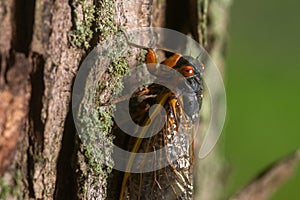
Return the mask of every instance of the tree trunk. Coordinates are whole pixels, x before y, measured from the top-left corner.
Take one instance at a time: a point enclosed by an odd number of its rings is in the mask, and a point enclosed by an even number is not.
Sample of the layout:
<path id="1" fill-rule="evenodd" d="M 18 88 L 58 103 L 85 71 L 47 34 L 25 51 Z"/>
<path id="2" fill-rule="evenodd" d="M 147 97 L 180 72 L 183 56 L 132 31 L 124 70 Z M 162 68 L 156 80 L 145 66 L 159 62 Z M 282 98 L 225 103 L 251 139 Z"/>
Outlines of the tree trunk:
<path id="1" fill-rule="evenodd" d="M 105 199 L 107 195 L 107 179 L 110 169 L 101 163 L 94 163 L 89 157 L 89 153 L 77 136 L 71 110 L 71 98 L 73 82 L 80 65 L 86 56 L 99 42 L 121 30 L 125 30 L 136 27 L 165 26 L 191 35 L 206 47 L 216 60 L 218 66 L 223 67 L 224 42 L 226 37 L 226 20 L 229 1 L 225 0 L 203 0 L 199 2 L 195 0 L 185 1 L 177 1 L 143 0 L 139 1 L 129 0 L 103 0 L 99 1 L 87 0 L 30 0 L 26 1 L 10 0 L 1 0 L 0 5 L 0 110 L 0 199 Z M 208 190 L 201 180 L 208 180 L 203 174 L 199 184 L 203 191 Z M 107 73 L 107 79 L 115 77 L 123 74 Z M 212 183 L 217 180 L 218 175 L 209 178 Z M 109 135 L 103 132 L 103 138 L 108 139 Z"/>

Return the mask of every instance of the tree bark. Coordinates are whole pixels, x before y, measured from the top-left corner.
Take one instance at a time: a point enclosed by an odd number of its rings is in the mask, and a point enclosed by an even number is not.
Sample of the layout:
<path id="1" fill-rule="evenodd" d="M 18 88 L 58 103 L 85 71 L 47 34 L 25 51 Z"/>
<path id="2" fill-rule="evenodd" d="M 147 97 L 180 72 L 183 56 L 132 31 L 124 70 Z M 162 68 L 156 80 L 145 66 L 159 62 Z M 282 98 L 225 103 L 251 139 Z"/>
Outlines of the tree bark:
<path id="1" fill-rule="evenodd" d="M 201 1 L 191 0 L 182 7 L 179 1 L 143 0 L 139 1 L 131 0 L 104 0 L 100 1 L 84 0 L 30 0 L 26 1 L 10 0 L 1 0 L 0 5 L 0 100 L 0 195 L 0 199 L 105 199 L 107 195 L 107 180 L 110 170 L 100 162 L 94 166 L 88 155 L 87 151 L 77 136 L 71 110 L 71 98 L 73 82 L 80 65 L 86 56 L 99 42 L 123 29 L 125 30 L 137 27 L 164 26 L 178 30 L 186 34 L 190 34 L 207 48 L 217 60 L 217 64 L 223 69 L 224 44 L 226 32 L 227 13 L 229 5 L 228 1 L 222 0 Z M 178 12 L 184 13 L 179 21 L 174 18 Z M 111 79 L 117 74 L 107 73 L 106 80 Z M 201 190 L 206 190 L 203 184 Z M 134 62 L 128 58 L 127 62 Z M 107 139 L 109 135 L 102 135 Z"/>

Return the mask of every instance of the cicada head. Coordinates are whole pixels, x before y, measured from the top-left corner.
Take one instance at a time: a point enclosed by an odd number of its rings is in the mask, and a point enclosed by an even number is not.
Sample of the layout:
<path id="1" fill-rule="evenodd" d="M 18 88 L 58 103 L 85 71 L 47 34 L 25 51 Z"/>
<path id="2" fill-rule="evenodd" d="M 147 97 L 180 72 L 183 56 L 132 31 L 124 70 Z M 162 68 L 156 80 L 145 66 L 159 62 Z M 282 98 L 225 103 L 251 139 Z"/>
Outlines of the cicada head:
<path id="1" fill-rule="evenodd" d="M 195 118 L 198 114 L 201 107 L 203 94 L 203 85 L 202 74 L 204 70 L 204 65 L 199 62 L 199 60 L 194 58 L 190 56 L 182 56 L 177 62 L 175 67 L 174 68 L 184 76 L 186 81 L 185 87 L 183 89 L 183 104 L 184 104 L 183 108 L 186 114 L 192 118 Z"/>

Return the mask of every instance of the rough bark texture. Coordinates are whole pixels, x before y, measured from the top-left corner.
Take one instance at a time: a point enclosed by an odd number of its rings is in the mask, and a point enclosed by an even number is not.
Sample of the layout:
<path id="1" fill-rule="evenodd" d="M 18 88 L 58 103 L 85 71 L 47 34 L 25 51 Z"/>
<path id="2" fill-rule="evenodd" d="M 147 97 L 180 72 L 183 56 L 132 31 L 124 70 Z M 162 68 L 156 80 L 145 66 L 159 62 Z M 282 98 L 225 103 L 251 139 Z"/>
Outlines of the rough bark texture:
<path id="1" fill-rule="evenodd" d="M 70 101 L 72 81 L 78 67 L 81 55 L 80 50 L 70 48 L 67 35 L 72 25 L 71 16 L 71 11 L 68 1 L 25 1 L 2 1 L 1 10 L 1 24 L 3 33 L 0 37 L 1 45 L 1 94 L 5 100 L 1 104 L 1 113 L 4 117 L 1 135 L 7 135 L 6 139 L 1 138 L 1 153 L 7 157 L 1 164 L 1 171 L 9 182 L 3 181 L 1 188 L 8 188 L 9 191 L 1 191 L 3 198 L 38 199 L 53 199 L 57 174 L 58 158 L 61 148 L 63 134 L 67 129 L 65 125 Z M 3 170 L 6 165 L 10 165 L 10 171 Z M 2 151 L 5 148 L 8 152 Z"/>
<path id="2" fill-rule="evenodd" d="M 135 27 L 166 26 L 201 39 L 199 40 L 212 54 L 219 66 L 223 66 L 223 53 L 227 11 L 229 2 L 224 0 L 205 0 L 198 2 L 194 0 L 187 1 L 192 7 L 186 4 L 182 7 L 179 2 L 154 0 L 117 0 L 113 1 L 107 0 L 98 1 L 86 0 L 31 0 L 27 1 L 3 0 L 0 4 L 0 100 L 0 199 L 105 199 L 107 195 L 107 178 L 110 170 L 101 161 L 95 166 L 88 153 L 76 134 L 71 111 L 71 94 L 73 82 L 80 64 L 90 50 L 105 38 L 119 31 L 121 27 L 126 30 Z M 116 74 L 107 72 L 105 76 L 101 78 L 105 81 L 112 80 Z M 200 24 L 198 26 L 197 13 L 195 6 L 199 7 Z M 207 185 L 203 184 L 200 190 L 205 192 Z M 171 16 L 182 16 L 182 21 Z M 126 60 L 133 63 L 136 57 Z M 189 16 L 186 13 L 191 13 L 192 18 L 183 18 Z M 180 10 L 185 15 L 177 15 Z M 107 139 L 108 135 L 103 133 L 103 137 Z"/>

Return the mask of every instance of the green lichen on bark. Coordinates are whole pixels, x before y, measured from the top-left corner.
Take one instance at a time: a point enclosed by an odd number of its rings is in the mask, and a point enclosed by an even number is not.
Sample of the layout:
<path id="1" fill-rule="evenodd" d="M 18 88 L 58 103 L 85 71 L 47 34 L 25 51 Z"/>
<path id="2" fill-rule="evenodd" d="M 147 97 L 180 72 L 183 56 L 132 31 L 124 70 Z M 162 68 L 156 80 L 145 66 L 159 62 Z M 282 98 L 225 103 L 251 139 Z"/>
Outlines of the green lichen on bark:
<path id="1" fill-rule="evenodd" d="M 94 3 L 92 0 L 75 0 L 72 2 L 73 12 L 73 26 L 72 30 L 68 34 L 71 45 L 75 47 L 88 49 L 91 45 L 92 39 L 105 38 L 108 36 L 117 32 L 118 28 L 116 25 L 114 18 L 115 14 L 114 1 L 108 0 L 98 1 Z"/>
<path id="2" fill-rule="evenodd" d="M 110 0 L 106 0 L 94 2 L 87 0 L 77 0 L 73 2 L 74 10 L 73 8 L 74 16 L 73 28 L 69 33 L 69 39 L 72 46 L 88 50 L 94 47 L 93 53 L 98 49 L 105 50 L 111 50 L 108 55 L 104 52 L 95 55 L 95 59 L 92 63 L 93 67 L 85 84 L 84 94 L 80 106 L 79 112 L 77 113 L 80 120 L 82 130 L 77 130 L 82 133 L 88 133 L 88 135 L 80 135 L 79 151 L 77 154 L 79 175 L 77 180 L 78 190 L 78 198 L 89 199 L 95 198 L 102 199 L 106 197 L 106 192 L 107 178 L 113 167 L 113 163 L 111 156 L 114 137 L 110 134 L 114 124 L 112 115 L 115 109 L 114 105 L 106 106 L 100 104 L 109 100 L 111 96 L 120 93 L 123 87 L 122 78 L 128 71 L 129 67 L 126 61 L 127 51 L 122 56 L 118 55 L 118 48 L 102 48 L 106 41 L 114 41 L 109 38 L 115 36 L 121 28 L 115 21 L 115 2 Z M 97 59 L 103 55 L 108 59 L 101 60 Z M 86 17 L 87 21 L 83 20 Z"/>
<path id="3" fill-rule="evenodd" d="M 95 16 L 96 11 L 96 7 L 97 6 L 93 5 L 92 1 L 86 0 L 75 0 L 72 2 L 73 10 L 73 20 L 74 18 L 73 26 L 73 30 L 72 30 L 68 33 L 70 42 L 72 46 L 75 46 L 79 48 L 86 48 L 86 49 L 90 47 L 90 42 L 93 37 L 93 36 L 95 29 L 93 28 L 93 24 L 96 19 Z"/>
<path id="4" fill-rule="evenodd" d="M 4 176 L 0 178 L 0 199 L 22 199 L 22 197 L 20 193 L 21 181 L 21 172 L 18 168 L 14 173 L 12 177 L 8 176 Z"/>
<path id="5" fill-rule="evenodd" d="M 86 196 L 91 196 L 91 191 L 95 191 L 93 195 L 100 196 L 105 195 L 106 185 L 106 179 L 111 171 L 114 163 L 111 159 L 111 156 L 114 137 L 111 135 L 111 131 L 114 124 L 112 116 L 115 109 L 115 105 L 102 106 L 103 101 L 108 101 L 113 94 L 118 94 L 122 89 L 121 77 L 128 71 L 128 67 L 124 57 L 113 57 L 105 62 L 101 62 L 101 69 L 105 68 L 105 71 L 101 73 L 99 80 L 97 78 L 99 74 L 97 71 L 100 67 L 94 67 L 92 70 L 95 75 L 95 79 L 91 77 L 90 82 L 86 83 L 84 98 L 81 103 L 81 106 L 79 114 L 80 123 L 84 125 L 83 130 L 79 131 L 89 134 L 80 137 L 83 142 L 83 153 L 88 166 L 83 174 L 87 178 L 82 178 L 89 180 L 84 182 L 86 186 L 83 186 L 82 190 L 87 192 Z M 96 191 L 96 189 L 90 190 L 86 190 L 83 188 L 99 188 L 99 180 L 101 184 L 102 191 Z"/>

